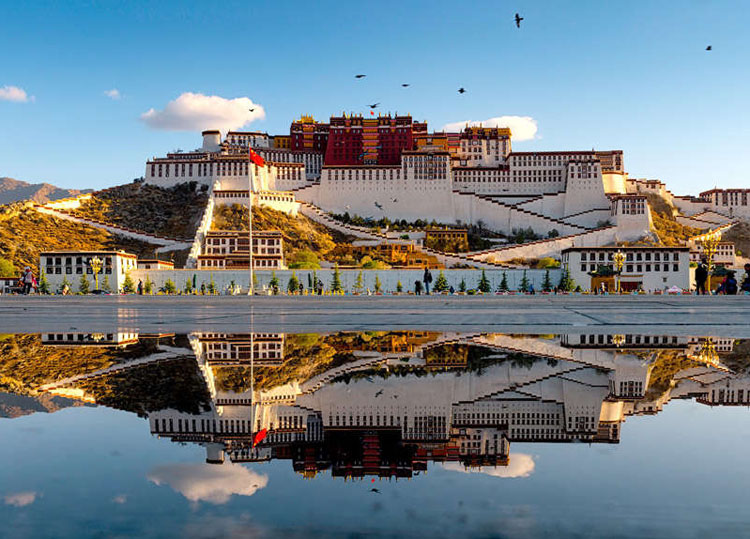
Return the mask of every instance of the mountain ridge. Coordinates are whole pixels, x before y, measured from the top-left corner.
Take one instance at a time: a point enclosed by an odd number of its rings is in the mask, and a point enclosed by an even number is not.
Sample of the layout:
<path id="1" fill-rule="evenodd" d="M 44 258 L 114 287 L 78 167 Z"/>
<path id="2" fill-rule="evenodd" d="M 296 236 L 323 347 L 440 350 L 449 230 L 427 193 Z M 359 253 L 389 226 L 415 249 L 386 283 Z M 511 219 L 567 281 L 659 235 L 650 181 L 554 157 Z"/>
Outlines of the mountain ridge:
<path id="1" fill-rule="evenodd" d="M 87 193 L 94 192 L 90 189 L 64 189 L 48 183 L 40 183 L 34 184 L 8 177 L 0 177 L 0 205 L 8 204 L 19 201 L 30 200 L 42 204 L 51 201 Z"/>

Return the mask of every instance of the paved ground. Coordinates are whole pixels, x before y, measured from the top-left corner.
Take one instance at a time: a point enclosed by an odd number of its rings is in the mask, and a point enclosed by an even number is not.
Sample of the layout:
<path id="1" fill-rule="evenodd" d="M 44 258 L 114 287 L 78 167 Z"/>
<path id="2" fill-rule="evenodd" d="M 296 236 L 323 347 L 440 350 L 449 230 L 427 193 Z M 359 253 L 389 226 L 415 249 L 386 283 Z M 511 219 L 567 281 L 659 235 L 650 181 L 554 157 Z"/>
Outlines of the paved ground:
<path id="1" fill-rule="evenodd" d="M 621 333 L 634 332 L 681 335 L 710 335 L 750 338 L 750 297 L 642 296 L 499 296 L 480 297 L 450 296 L 295 297 L 225 296 L 159 297 L 118 296 L 100 297 L 6 297 L 0 297 L 0 333 L 54 331 L 101 331 L 127 329 L 143 332 L 186 332 L 200 330 L 231 332 L 257 331 L 311 332 L 315 331 L 397 329 L 430 329 L 448 331 L 490 331 L 512 333 L 575 333 L 584 332 Z"/>

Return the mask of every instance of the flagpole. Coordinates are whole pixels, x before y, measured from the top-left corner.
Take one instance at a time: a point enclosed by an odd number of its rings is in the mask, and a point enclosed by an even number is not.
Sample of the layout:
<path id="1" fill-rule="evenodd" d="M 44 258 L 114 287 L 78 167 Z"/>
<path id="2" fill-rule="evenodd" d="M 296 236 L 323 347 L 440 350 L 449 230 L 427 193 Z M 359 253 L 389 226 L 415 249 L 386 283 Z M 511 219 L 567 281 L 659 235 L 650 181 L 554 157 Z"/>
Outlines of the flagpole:
<path id="1" fill-rule="evenodd" d="M 248 199 L 249 221 L 249 279 L 250 279 L 248 291 L 248 295 L 252 296 L 254 292 L 253 287 L 253 279 L 254 275 L 253 262 L 253 237 L 252 194 L 252 168 L 254 164 L 250 158 L 250 154 L 248 151 Z"/>

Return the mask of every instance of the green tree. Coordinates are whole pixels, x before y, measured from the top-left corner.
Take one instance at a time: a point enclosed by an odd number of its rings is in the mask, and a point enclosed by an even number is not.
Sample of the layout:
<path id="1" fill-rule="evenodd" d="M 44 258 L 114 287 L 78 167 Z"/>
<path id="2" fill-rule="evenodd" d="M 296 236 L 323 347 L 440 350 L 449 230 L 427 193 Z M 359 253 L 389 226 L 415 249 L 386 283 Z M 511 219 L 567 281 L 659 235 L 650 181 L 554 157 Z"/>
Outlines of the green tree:
<path id="1" fill-rule="evenodd" d="M 507 272 L 503 272 L 502 278 L 499 286 L 498 287 L 498 291 L 503 292 L 507 292 L 509 289 L 507 277 Z"/>
<path id="2" fill-rule="evenodd" d="M 213 295 L 217 293 L 217 288 L 212 272 L 210 275 L 210 281 L 208 286 L 208 290 L 209 294 Z"/>
<path id="3" fill-rule="evenodd" d="M 552 284 L 550 278 L 550 273 L 548 268 L 545 273 L 544 280 L 542 286 L 542 290 L 546 292 L 550 292 L 552 288 Z"/>
<path id="4" fill-rule="evenodd" d="M 379 276 L 376 272 L 374 286 L 376 294 L 377 293 L 381 292 L 382 284 L 380 280 Z"/>
<path id="5" fill-rule="evenodd" d="M 171 280 L 173 279 L 168 279 L 165 283 L 163 289 L 165 294 L 170 295 L 175 294 L 177 290 L 175 283 Z"/>
<path id="6" fill-rule="evenodd" d="M 0 258 L 0 277 L 15 277 L 19 275 L 19 273 L 12 262 L 4 258 Z"/>
<path id="7" fill-rule="evenodd" d="M 107 293 L 111 293 L 112 291 L 110 284 L 109 285 L 108 275 L 105 274 L 103 279 L 102 282 L 102 286 L 101 288 L 103 292 Z"/>
<path id="8" fill-rule="evenodd" d="M 529 290 L 529 281 L 528 279 L 526 270 L 523 271 L 523 272 L 519 290 L 524 293 L 527 293 Z"/>
<path id="9" fill-rule="evenodd" d="M 253 290 L 259 289 L 258 288 L 258 281 L 257 274 L 254 270 L 252 276 L 252 286 Z"/>
<path id="10" fill-rule="evenodd" d="M 131 294 L 135 292 L 135 286 L 129 272 L 127 272 L 125 277 L 122 288 L 122 292 L 125 294 Z"/>
<path id="11" fill-rule="evenodd" d="M 463 277 L 459 285 L 459 292 L 466 292 L 467 286 L 464 278 Z"/>
<path id="12" fill-rule="evenodd" d="M 360 270 L 356 278 L 355 283 L 353 287 L 353 291 L 356 293 L 360 293 L 362 292 L 364 287 L 363 278 L 363 274 L 362 270 Z"/>
<path id="13" fill-rule="evenodd" d="M 145 294 L 150 295 L 152 294 L 153 290 L 153 283 L 151 280 L 149 275 L 146 275 L 146 280 L 143 287 L 144 291 Z"/>
<path id="14" fill-rule="evenodd" d="M 269 286 L 272 290 L 275 295 L 279 287 L 279 280 L 276 275 L 275 271 L 272 271 L 271 279 L 269 282 Z"/>
<path id="15" fill-rule="evenodd" d="M 570 292 L 575 288 L 575 284 L 574 280 L 570 278 L 567 266 L 564 266 L 561 273 L 561 277 L 558 286 L 558 288 L 562 291 Z"/>
<path id="16" fill-rule="evenodd" d="M 337 262 L 334 268 L 334 270 L 331 287 L 332 292 L 337 293 L 342 291 L 341 278 L 340 271 Z"/>
<path id="17" fill-rule="evenodd" d="M 85 295 L 89 293 L 90 289 L 90 284 L 87 278 L 85 272 L 83 275 L 82 273 L 79 283 L 79 293 Z"/>
<path id="18" fill-rule="evenodd" d="M 320 269 L 320 262 L 318 257 L 314 252 L 304 249 L 293 254 L 288 265 L 289 269 Z"/>
<path id="19" fill-rule="evenodd" d="M 435 282 L 434 287 L 435 292 L 442 292 L 448 290 L 449 286 L 446 278 L 442 270 L 440 270 L 438 277 Z"/>
<path id="20" fill-rule="evenodd" d="M 294 271 L 293 271 L 289 279 L 287 286 L 287 290 L 290 294 L 294 294 L 298 292 L 299 288 L 299 281 Z"/>
<path id="21" fill-rule="evenodd" d="M 403 292 L 403 286 L 400 280 L 398 280 L 397 283 L 396 288 L 396 292 L 400 293 Z"/>
<path id="22" fill-rule="evenodd" d="M 481 276 L 480 280 L 478 284 L 478 288 L 481 292 L 486 293 L 490 292 L 491 288 L 490 283 L 486 275 L 485 270 L 482 270 Z"/>
<path id="23" fill-rule="evenodd" d="M 41 273 L 39 283 L 38 290 L 40 294 L 49 295 L 50 293 L 49 284 L 47 279 L 45 273 Z"/>
<path id="24" fill-rule="evenodd" d="M 183 291 L 184 293 L 188 295 L 192 294 L 193 289 L 192 286 L 192 280 L 188 278 L 186 281 Z"/>

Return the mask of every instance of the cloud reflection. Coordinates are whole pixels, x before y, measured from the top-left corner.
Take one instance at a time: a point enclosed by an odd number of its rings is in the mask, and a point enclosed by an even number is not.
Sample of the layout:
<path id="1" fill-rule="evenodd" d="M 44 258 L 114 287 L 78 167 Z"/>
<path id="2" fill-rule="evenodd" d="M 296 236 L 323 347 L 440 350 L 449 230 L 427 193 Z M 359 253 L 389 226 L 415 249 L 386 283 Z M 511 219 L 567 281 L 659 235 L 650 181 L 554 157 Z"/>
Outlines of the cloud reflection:
<path id="1" fill-rule="evenodd" d="M 224 504 L 229 501 L 232 495 L 251 496 L 268 484 L 268 476 L 259 474 L 239 464 L 227 463 L 219 466 L 208 464 L 175 464 L 160 466 L 151 471 L 147 476 L 149 480 L 158 485 L 166 484 L 192 502 L 198 502 L 202 501 L 214 504 Z"/>
<path id="2" fill-rule="evenodd" d="M 449 471 L 453 471 L 465 473 L 479 473 L 496 477 L 507 478 L 515 478 L 528 477 L 534 472 L 535 464 L 532 456 L 527 454 L 519 453 L 511 453 L 509 459 L 509 464 L 506 466 L 482 466 L 475 468 L 467 468 L 462 464 L 458 462 L 448 462 L 443 465 L 443 468 Z"/>

